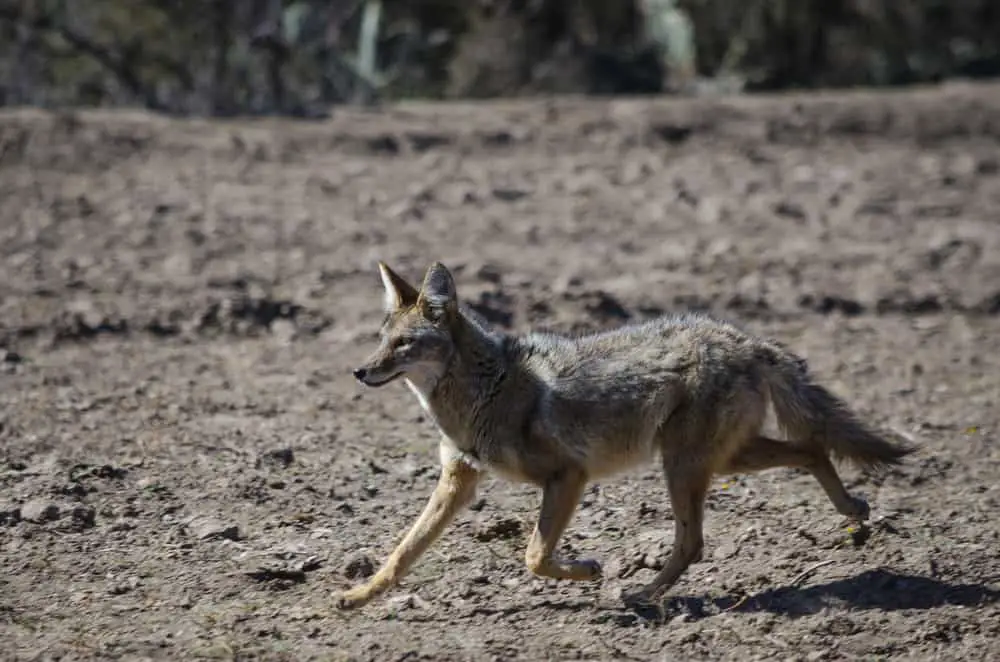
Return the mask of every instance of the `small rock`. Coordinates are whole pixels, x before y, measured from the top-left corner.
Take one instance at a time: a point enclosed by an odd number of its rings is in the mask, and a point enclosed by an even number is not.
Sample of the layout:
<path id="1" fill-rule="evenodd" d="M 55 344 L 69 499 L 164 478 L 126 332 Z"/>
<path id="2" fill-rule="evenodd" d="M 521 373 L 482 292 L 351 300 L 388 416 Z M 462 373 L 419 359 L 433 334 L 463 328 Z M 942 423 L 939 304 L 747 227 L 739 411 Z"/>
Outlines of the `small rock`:
<path id="1" fill-rule="evenodd" d="M 431 471 L 431 466 L 427 464 L 419 464 L 410 460 L 405 460 L 394 467 L 395 472 L 401 477 L 410 480 L 425 475 Z"/>
<path id="2" fill-rule="evenodd" d="M 862 547 L 869 539 L 872 533 L 871 527 L 866 524 L 862 523 L 848 527 L 848 533 L 851 543 L 856 547 Z"/>
<path id="3" fill-rule="evenodd" d="M 296 567 L 304 572 L 310 572 L 318 569 L 323 565 L 323 560 L 319 557 L 315 555 L 311 555 L 296 563 Z"/>
<path id="4" fill-rule="evenodd" d="M 114 522 L 110 527 L 110 531 L 128 531 L 136 529 L 136 525 L 133 521 L 123 518 L 122 518 Z"/>
<path id="5" fill-rule="evenodd" d="M 429 607 L 429 603 L 415 594 L 411 593 L 389 597 L 386 601 L 388 607 L 393 611 L 397 611 L 403 609 L 415 609 L 413 608 L 426 609 Z"/>
<path id="6" fill-rule="evenodd" d="M 581 276 L 573 274 L 567 274 L 556 279 L 555 283 L 553 287 L 553 292 L 564 296 L 569 295 L 573 291 L 582 286 L 584 282 Z"/>
<path id="7" fill-rule="evenodd" d="M 803 207 L 797 203 L 790 201 L 781 201 L 775 205 L 773 209 L 774 213 L 780 216 L 797 220 L 803 220 L 807 218 L 807 214 Z"/>
<path id="8" fill-rule="evenodd" d="M 473 534 L 474 538 L 481 542 L 487 542 L 499 539 L 512 539 L 521 535 L 522 531 L 522 525 L 520 520 L 512 518 L 499 518 L 482 523 L 477 527 Z"/>
<path id="9" fill-rule="evenodd" d="M 369 577 L 375 573 L 375 565 L 371 558 L 364 554 L 360 554 L 349 559 L 344 568 L 343 575 L 349 579 L 361 579 Z"/>
<path id="10" fill-rule="evenodd" d="M 506 202 L 513 202 L 529 195 L 529 191 L 515 188 L 499 187 L 493 189 L 492 192 L 493 196 L 498 200 Z"/>
<path id="11" fill-rule="evenodd" d="M 248 577 L 256 581 L 263 582 L 277 581 L 282 582 L 286 582 L 295 584 L 304 582 L 307 578 L 304 570 L 294 568 L 272 567 L 265 567 L 246 573 Z"/>
<path id="12" fill-rule="evenodd" d="M 45 500 L 39 499 L 35 499 L 23 505 L 20 509 L 20 517 L 26 521 L 40 523 L 57 520 L 61 514 L 59 508 L 55 503 Z"/>
<path id="13" fill-rule="evenodd" d="M 697 217 L 700 222 L 707 225 L 716 225 L 726 218 L 728 211 L 724 203 L 719 197 L 706 197 L 699 202 L 697 209 Z"/>
<path id="14" fill-rule="evenodd" d="M 631 573 L 631 564 L 626 561 L 622 556 L 612 556 L 605 562 L 604 569 L 605 576 L 622 579 Z"/>
<path id="15" fill-rule="evenodd" d="M 492 264 L 483 264 L 476 272 L 476 276 L 479 280 L 495 284 L 499 284 L 502 279 L 502 272 L 498 267 Z"/>
<path id="16" fill-rule="evenodd" d="M 586 310 L 594 317 L 606 320 L 618 320 L 623 321 L 631 318 L 631 313 L 623 306 L 619 300 L 610 294 L 601 290 L 598 290 L 588 294 L 589 301 L 585 304 Z"/>
<path id="17" fill-rule="evenodd" d="M 286 319 L 277 319 L 272 321 L 269 328 L 273 337 L 281 344 L 289 344 L 295 339 L 297 332 L 297 327 L 293 321 Z"/>
<path id="18" fill-rule="evenodd" d="M 20 508 L 15 504 L 11 503 L 0 506 L 0 526 L 12 526 L 17 524 L 21 519 L 21 513 Z"/>
<path id="19" fill-rule="evenodd" d="M 79 483 L 69 483 L 53 491 L 64 496 L 81 499 L 87 495 L 88 491 L 85 486 Z"/>
<path id="20" fill-rule="evenodd" d="M 1000 161 L 990 156 L 979 161 L 976 167 L 977 174 L 990 175 L 1000 172 Z"/>
<path id="21" fill-rule="evenodd" d="M 626 186 L 630 186 L 638 183 L 647 178 L 653 171 L 652 167 L 647 163 L 635 160 L 625 161 L 619 175 L 619 184 Z"/>
<path id="22" fill-rule="evenodd" d="M 739 552 L 740 546 L 738 542 L 728 541 L 718 545 L 713 552 L 713 558 L 716 560 L 724 560 L 736 556 Z"/>
<path id="23" fill-rule="evenodd" d="M 78 463 L 69 469 L 68 474 L 69 481 L 72 483 L 78 483 L 86 479 L 93 478 L 123 478 L 128 471 L 109 465 L 96 466 L 84 463 Z"/>
<path id="24" fill-rule="evenodd" d="M 3 362 L 13 364 L 18 364 L 22 362 L 23 358 L 18 353 L 11 350 L 0 350 L 0 355 L 2 355 Z"/>
<path id="25" fill-rule="evenodd" d="M 78 504 L 71 509 L 71 518 L 73 525 L 81 529 L 91 528 L 95 526 L 96 522 L 96 514 L 94 508 L 82 504 Z"/>
<path id="26" fill-rule="evenodd" d="M 268 451 L 261 454 L 256 461 L 256 468 L 272 467 L 284 469 L 291 465 L 294 461 L 294 451 L 290 448 L 282 448 Z"/>
<path id="27" fill-rule="evenodd" d="M 663 561 L 660 556 L 652 553 L 648 553 L 644 555 L 640 567 L 659 571 L 663 566 Z"/>
<path id="28" fill-rule="evenodd" d="M 136 589 L 140 585 L 140 581 L 138 577 L 133 576 L 126 579 L 114 582 L 109 587 L 107 592 L 111 595 L 123 595 Z"/>
<path id="29" fill-rule="evenodd" d="M 236 541 L 241 538 L 238 525 L 224 522 L 215 518 L 203 517 L 196 517 L 187 523 L 187 529 L 197 538 L 201 540 L 211 540 L 224 539 Z"/>
<path id="30" fill-rule="evenodd" d="M 117 596 L 122 595 L 128 593 L 132 588 L 125 583 L 116 583 L 111 585 L 108 589 L 108 594 L 113 596 Z"/>

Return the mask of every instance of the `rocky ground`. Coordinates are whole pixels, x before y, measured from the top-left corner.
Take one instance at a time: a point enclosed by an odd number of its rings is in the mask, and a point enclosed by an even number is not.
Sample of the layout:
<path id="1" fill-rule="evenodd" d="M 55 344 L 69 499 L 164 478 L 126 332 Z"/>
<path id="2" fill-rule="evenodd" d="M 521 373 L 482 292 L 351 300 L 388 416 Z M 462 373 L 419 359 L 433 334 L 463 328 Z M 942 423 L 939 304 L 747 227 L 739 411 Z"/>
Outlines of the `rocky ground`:
<path id="1" fill-rule="evenodd" d="M 992 659 L 1000 636 L 1000 446 L 1000 140 L 1000 87 L 954 86 L 892 94 L 833 94 L 719 101 L 572 100 L 405 106 L 374 112 L 339 110 L 325 123 L 177 121 L 142 114 L 6 112 L 0 118 L 0 646 L 4 659 L 332 659 L 336 660 L 667 659 Z M 592 487 L 566 537 L 563 552 L 602 559 L 607 573 L 602 583 L 572 584 L 536 579 L 523 567 L 523 551 L 539 502 L 538 491 L 494 480 L 396 592 L 358 612 L 337 613 L 330 594 L 364 579 L 419 512 L 437 477 L 435 432 L 404 385 L 364 391 L 348 373 L 373 347 L 381 312 L 378 258 L 415 280 L 435 258 L 455 269 L 461 296 L 499 326 L 580 331 L 687 309 L 706 309 L 785 342 L 869 420 L 913 437 L 921 449 L 903 469 L 875 478 L 845 467 L 849 488 L 871 499 L 871 530 L 850 532 L 812 479 L 788 469 L 718 480 L 709 503 L 706 555 L 673 590 L 662 617 L 625 610 L 618 592 L 646 581 L 665 557 L 673 531 L 665 488 L 654 467 Z"/>

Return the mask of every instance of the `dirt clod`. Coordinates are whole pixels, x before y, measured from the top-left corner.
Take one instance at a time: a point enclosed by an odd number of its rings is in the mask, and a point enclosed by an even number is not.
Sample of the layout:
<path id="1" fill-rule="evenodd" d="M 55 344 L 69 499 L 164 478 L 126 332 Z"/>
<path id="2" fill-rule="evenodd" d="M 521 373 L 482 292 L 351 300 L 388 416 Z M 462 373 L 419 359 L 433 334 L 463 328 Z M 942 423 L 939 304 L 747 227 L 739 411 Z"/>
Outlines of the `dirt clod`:
<path id="1" fill-rule="evenodd" d="M 21 519 L 21 508 L 15 504 L 11 503 L 0 506 L 0 526 L 11 526 L 17 524 Z"/>
<path id="2" fill-rule="evenodd" d="M 256 465 L 257 468 L 270 468 L 285 469 L 292 465 L 295 460 L 295 456 L 292 449 L 287 447 L 267 451 L 263 453 L 257 458 Z"/>
<path id="3" fill-rule="evenodd" d="M 42 499 L 33 499 L 22 505 L 20 509 L 20 517 L 26 521 L 36 523 L 43 523 L 58 520 L 62 513 L 60 508 L 56 503 Z"/>
<path id="4" fill-rule="evenodd" d="M 369 577 L 375 573 L 376 567 L 375 563 L 370 556 L 359 554 L 348 560 L 344 566 L 343 571 L 344 576 L 349 579 L 363 579 Z"/>
<path id="5" fill-rule="evenodd" d="M 96 524 L 96 513 L 94 508 L 90 506 L 78 504 L 73 507 L 70 512 L 71 523 L 75 528 L 82 529 L 93 528 Z"/>
<path id="6" fill-rule="evenodd" d="M 519 537 L 522 533 L 522 524 L 519 519 L 507 517 L 496 517 L 479 523 L 476 527 L 473 533 L 474 538 L 480 542 L 489 542 L 495 540 L 507 540 Z"/>
<path id="7" fill-rule="evenodd" d="M 236 541 L 240 539 L 240 529 L 237 524 L 210 517 L 197 516 L 187 522 L 186 527 L 189 532 L 196 538 L 203 541 L 214 540 L 227 540 Z"/>

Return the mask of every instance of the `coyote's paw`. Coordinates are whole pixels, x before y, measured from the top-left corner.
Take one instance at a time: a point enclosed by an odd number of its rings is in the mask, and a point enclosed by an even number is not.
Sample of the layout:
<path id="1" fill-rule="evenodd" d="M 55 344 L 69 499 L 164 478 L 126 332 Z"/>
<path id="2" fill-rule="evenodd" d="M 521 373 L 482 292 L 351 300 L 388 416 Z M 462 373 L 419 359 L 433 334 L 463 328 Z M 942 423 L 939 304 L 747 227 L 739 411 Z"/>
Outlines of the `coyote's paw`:
<path id="1" fill-rule="evenodd" d="M 851 505 L 850 512 L 844 514 L 849 518 L 858 522 L 862 522 L 869 519 L 870 515 L 870 507 L 868 503 L 865 499 L 858 497 L 851 497 Z"/>
<path id="2" fill-rule="evenodd" d="M 334 597 L 334 607 L 339 610 L 351 610 L 359 608 L 365 605 L 372 599 L 372 595 L 366 586 L 360 586 L 353 589 L 335 594 Z"/>
<path id="3" fill-rule="evenodd" d="M 603 578 L 603 570 L 601 565 L 598 561 L 591 559 L 569 560 L 570 561 L 549 559 L 544 562 L 533 565 L 529 564 L 529 569 L 538 576 L 561 580 L 582 581 L 594 581 Z"/>

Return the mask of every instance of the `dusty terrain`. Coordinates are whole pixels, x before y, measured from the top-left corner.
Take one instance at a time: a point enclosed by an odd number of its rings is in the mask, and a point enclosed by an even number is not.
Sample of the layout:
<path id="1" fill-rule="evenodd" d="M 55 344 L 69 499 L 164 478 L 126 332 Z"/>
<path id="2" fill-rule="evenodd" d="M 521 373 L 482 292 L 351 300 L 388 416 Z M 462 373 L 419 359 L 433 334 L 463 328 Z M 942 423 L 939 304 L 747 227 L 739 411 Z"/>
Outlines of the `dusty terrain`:
<path id="1" fill-rule="evenodd" d="M 323 123 L 173 121 L 141 114 L 5 112 L 0 119 L 0 652 L 4 659 L 335 659 L 377 660 L 628 659 L 994 659 L 1000 642 L 1000 225 L 1000 87 L 953 87 L 913 92 L 713 101 L 569 100 L 342 111 Z M 808 359 L 819 376 L 876 424 L 910 435 L 921 447 L 905 468 L 877 478 L 844 468 L 849 487 L 871 499 L 871 530 L 851 533 L 812 479 L 790 470 L 719 480 L 709 503 L 706 555 L 672 591 L 663 616 L 625 610 L 618 593 L 647 579 L 664 557 L 673 531 L 665 489 L 654 466 L 589 491 L 564 543 L 564 552 L 602 559 L 608 576 L 601 584 L 568 584 L 531 578 L 521 559 L 540 494 L 490 479 L 473 509 L 458 521 L 397 591 L 357 613 L 333 612 L 330 593 L 359 581 L 386 554 L 421 508 L 436 479 L 436 434 L 403 384 L 364 391 L 348 371 L 371 350 L 381 316 L 377 258 L 415 279 L 434 258 L 454 268 L 462 296 L 501 326 L 581 331 L 686 309 L 706 309 L 785 342 Z"/>

